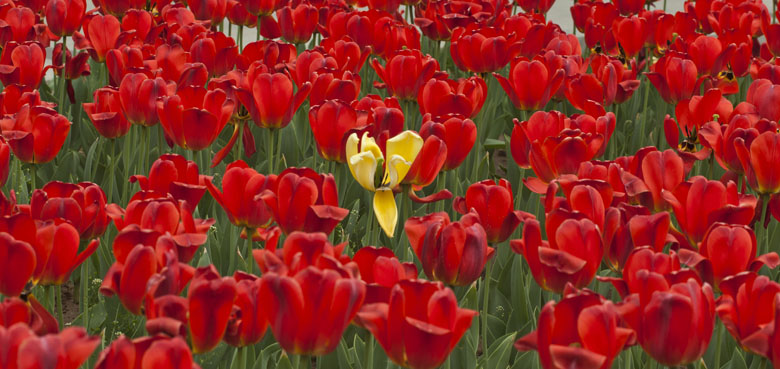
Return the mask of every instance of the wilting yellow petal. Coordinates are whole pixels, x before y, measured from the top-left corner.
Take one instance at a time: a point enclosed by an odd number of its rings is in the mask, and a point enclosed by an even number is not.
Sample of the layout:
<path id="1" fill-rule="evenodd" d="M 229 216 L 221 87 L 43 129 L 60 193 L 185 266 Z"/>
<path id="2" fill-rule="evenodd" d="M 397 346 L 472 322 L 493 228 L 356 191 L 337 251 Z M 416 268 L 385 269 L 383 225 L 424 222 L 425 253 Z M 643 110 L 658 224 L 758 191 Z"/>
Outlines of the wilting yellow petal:
<path id="1" fill-rule="evenodd" d="M 412 163 L 406 160 L 399 155 L 388 156 L 388 161 L 386 164 L 386 170 L 382 185 L 391 188 L 395 188 L 408 172 Z"/>
<path id="2" fill-rule="evenodd" d="M 392 238 L 397 224 L 398 219 L 397 209 L 394 197 L 395 196 L 392 190 L 388 188 L 381 188 L 376 191 L 374 196 L 373 203 L 374 211 L 379 224 L 387 235 Z"/>
<path id="3" fill-rule="evenodd" d="M 386 153 L 388 158 L 398 154 L 400 156 L 405 160 L 412 164 L 422 147 L 424 142 L 422 138 L 418 134 L 413 131 L 407 130 L 387 140 L 386 145 Z"/>
<path id="4" fill-rule="evenodd" d="M 354 178 L 356 179 L 361 186 L 370 191 L 375 191 L 375 187 L 374 183 L 377 166 L 377 161 L 371 152 L 362 152 L 348 158 L 348 163 Z"/>
<path id="5" fill-rule="evenodd" d="M 350 162 L 352 157 L 358 154 L 359 139 L 357 133 L 352 133 L 348 138 L 345 149 L 345 153 L 347 161 L 348 166 L 354 178 L 357 178 L 355 174 L 354 170 Z"/>
<path id="6" fill-rule="evenodd" d="M 380 148 L 373 137 L 369 137 L 367 132 L 364 132 L 361 142 L 361 146 L 360 151 L 363 152 L 371 152 L 377 160 L 384 157 Z"/>

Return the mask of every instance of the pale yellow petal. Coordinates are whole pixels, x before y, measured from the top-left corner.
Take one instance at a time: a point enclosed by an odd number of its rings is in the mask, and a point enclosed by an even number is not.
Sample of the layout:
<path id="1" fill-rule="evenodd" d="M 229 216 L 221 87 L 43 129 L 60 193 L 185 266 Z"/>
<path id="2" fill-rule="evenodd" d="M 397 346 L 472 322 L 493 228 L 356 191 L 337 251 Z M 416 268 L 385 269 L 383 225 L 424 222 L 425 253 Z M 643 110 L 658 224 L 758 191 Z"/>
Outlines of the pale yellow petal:
<path id="1" fill-rule="evenodd" d="M 381 188 L 376 191 L 374 196 L 373 203 L 374 211 L 379 224 L 386 234 L 391 238 L 393 237 L 398 219 L 397 209 L 394 197 L 395 195 L 391 189 Z"/>
<path id="2" fill-rule="evenodd" d="M 377 168 L 377 161 L 371 152 L 362 152 L 352 156 L 348 160 L 349 166 L 352 172 L 353 176 L 361 186 L 368 190 L 373 191 L 375 190 L 374 179 L 375 181 L 375 175 Z"/>
<path id="3" fill-rule="evenodd" d="M 387 140 L 386 147 L 386 153 L 388 158 L 397 155 L 401 156 L 405 161 L 413 162 L 423 145 L 424 141 L 416 132 L 407 130 Z"/>
<path id="4" fill-rule="evenodd" d="M 368 132 L 365 132 L 362 138 L 360 152 L 371 152 L 376 159 L 384 158 L 382 152 L 380 148 L 373 137 L 368 136 Z"/>
<path id="5" fill-rule="evenodd" d="M 347 160 L 348 165 L 352 174 L 354 178 L 357 178 L 351 163 L 351 158 L 358 154 L 358 148 L 360 139 L 358 137 L 357 133 L 352 133 L 348 138 L 345 149 L 345 153 Z"/>
<path id="6" fill-rule="evenodd" d="M 391 188 L 395 188 L 408 172 L 412 163 L 406 160 L 398 154 L 393 156 L 389 156 L 386 165 L 385 177 L 382 185 Z"/>

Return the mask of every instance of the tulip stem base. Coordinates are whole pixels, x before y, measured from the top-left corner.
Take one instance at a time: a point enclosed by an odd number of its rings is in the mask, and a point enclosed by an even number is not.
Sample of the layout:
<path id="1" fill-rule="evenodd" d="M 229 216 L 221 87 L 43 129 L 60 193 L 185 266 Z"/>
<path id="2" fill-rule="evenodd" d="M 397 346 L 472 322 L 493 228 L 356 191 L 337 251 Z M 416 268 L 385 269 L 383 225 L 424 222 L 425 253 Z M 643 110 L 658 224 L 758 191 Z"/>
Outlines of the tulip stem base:
<path id="1" fill-rule="evenodd" d="M 58 322 L 60 329 L 64 328 L 63 308 L 62 299 L 62 292 L 61 285 L 57 285 L 55 293 L 56 293 L 57 316 Z"/>
<path id="2" fill-rule="evenodd" d="M 375 344 L 373 335 L 369 334 L 368 338 L 366 341 L 366 360 L 364 368 L 367 369 L 373 369 L 374 357 L 374 344 Z"/>
<path id="3" fill-rule="evenodd" d="M 485 356 L 482 363 L 487 363 L 486 357 L 487 359 L 488 343 L 488 326 L 487 326 L 489 306 L 489 290 L 494 260 L 491 260 L 486 263 L 485 275 L 483 283 L 483 305 L 481 313 L 482 339 L 482 355 Z"/>
<path id="4" fill-rule="evenodd" d="M 30 182 L 31 184 L 30 195 L 32 195 L 32 193 L 37 187 L 36 180 L 37 182 L 37 167 L 34 163 L 30 165 Z"/>

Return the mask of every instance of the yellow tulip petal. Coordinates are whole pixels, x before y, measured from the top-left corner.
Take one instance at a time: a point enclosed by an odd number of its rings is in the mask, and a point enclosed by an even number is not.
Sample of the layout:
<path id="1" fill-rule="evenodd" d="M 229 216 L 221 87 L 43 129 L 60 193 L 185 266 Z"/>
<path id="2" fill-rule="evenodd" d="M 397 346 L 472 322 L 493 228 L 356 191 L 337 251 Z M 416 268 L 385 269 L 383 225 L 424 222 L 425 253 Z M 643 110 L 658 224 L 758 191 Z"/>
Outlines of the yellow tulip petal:
<path id="1" fill-rule="evenodd" d="M 381 188 L 376 191 L 374 196 L 373 203 L 374 211 L 379 224 L 386 234 L 392 239 L 397 224 L 398 218 L 397 209 L 394 197 L 395 196 L 392 190 L 387 188 Z"/>
<path id="2" fill-rule="evenodd" d="M 349 165 L 354 177 L 359 183 L 364 188 L 371 191 L 375 191 L 375 187 L 374 183 L 377 166 L 377 162 L 373 155 L 369 152 L 363 152 L 349 158 Z"/>
<path id="3" fill-rule="evenodd" d="M 369 137 L 367 132 L 365 132 L 362 138 L 360 152 L 371 152 L 376 159 L 384 158 L 382 152 L 380 148 L 373 137 Z"/>
<path id="4" fill-rule="evenodd" d="M 386 166 L 385 176 L 383 179 L 383 186 L 391 188 L 395 188 L 408 172 L 412 163 L 406 160 L 399 155 L 389 156 Z"/>
<path id="5" fill-rule="evenodd" d="M 360 139 L 358 137 L 356 133 L 352 133 L 348 138 L 345 149 L 345 154 L 347 159 L 347 163 L 350 170 L 354 178 L 358 178 L 357 177 L 351 163 L 351 158 L 358 154 L 358 148 Z"/>
<path id="6" fill-rule="evenodd" d="M 405 160 L 412 163 L 423 146 L 424 141 L 418 134 L 413 131 L 407 130 L 387 140 L 386 145 L 386 153 L 388 158 L 397 155 L 401 156 Z"/>

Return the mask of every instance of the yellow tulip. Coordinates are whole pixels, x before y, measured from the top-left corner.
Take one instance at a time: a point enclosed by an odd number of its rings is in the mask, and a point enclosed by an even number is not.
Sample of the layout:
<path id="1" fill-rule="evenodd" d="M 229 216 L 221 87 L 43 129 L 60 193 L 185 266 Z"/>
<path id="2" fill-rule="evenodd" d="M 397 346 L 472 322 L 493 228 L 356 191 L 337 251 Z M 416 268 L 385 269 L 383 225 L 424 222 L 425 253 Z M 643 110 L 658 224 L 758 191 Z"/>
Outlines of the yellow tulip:
<path id="1" fill-rule="evenodd" d="M 407 174 L 414 160 L 423 146 L 423 139 L 413 131 L 405 131 L 387 140 L 385 156 L 373 138 L 364 133 L 362 139 L 354 132 L 348 137 L 346 148 L 347 163 L 353 176 L 362 187 L 370 191 L 374 192 L 373 209 L 379 224 L 388 236 L 392 238 L 398 221 L 397 207 L 395 201 L 393 190 Z"/>

